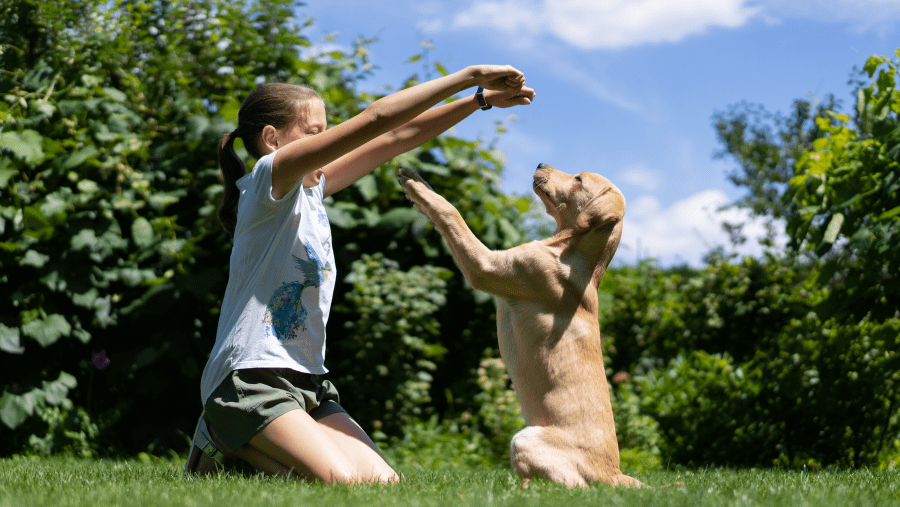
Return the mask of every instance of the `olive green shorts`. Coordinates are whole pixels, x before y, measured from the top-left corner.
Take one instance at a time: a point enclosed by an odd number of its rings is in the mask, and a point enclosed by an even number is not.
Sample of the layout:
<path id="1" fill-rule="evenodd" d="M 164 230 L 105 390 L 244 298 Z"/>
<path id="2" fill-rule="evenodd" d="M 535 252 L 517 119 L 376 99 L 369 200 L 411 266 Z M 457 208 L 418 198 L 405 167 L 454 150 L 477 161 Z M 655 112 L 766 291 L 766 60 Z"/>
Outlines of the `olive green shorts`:
<path id="1" fill-rule="evenodd" d="M 347 413 L 340 405 L 339 395 L 335 387 L 327 380 L 319 384 L 317 376 L 284 368 L 268 369 L 263 368 L 235 370 L 231 372 L 209 397 L 204 407 L 211 426 L 219 439 L 233 451 L 246 443 L 274 419 L 292 410 L 303 409 L 316 420 L 338 413 Z"/>

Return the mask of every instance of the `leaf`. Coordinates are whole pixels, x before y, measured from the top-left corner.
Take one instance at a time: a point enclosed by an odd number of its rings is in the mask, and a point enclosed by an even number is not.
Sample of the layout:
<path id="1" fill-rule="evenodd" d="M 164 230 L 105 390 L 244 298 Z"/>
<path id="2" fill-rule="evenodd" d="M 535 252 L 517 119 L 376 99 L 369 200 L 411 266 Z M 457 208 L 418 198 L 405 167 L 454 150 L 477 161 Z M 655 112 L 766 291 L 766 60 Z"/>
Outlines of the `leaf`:
<path id="1" fill-rule="evenodd" d="M 864 117 L 866 110 L 866 94 L 862 88 L 857 91 L 857 104 L 856 108 L 857 112 L 860 117 Z"/>
<path id="2" fill-rule="evenodd" d="M 240 109 L 241 104 L 235 97 L 231 97 L 226 103 L 222 105 L 219 111 L 222 115 L 226 121 L 231 122 L 236 121 L 238 117 L 238 113 Z"/>
<path id="3" fill-rule="evenodd" d="M 111 99 L 117 102 L 126 102 L 127 98 L 126 94 L 114 88 L 104 87 L 103 90 L 106 96 Z"/>
<path id="4" fill-rule="evenodd" d="M 176 191 L 162 192 L 156 192 L 150 195 L 149 202 L 158 211 L 171 204 L 178 202 L 181 197 L 187 195 L 187 190 L 174 190 Z"/>
<path id="5" fill-rule="evenodd" d="M 72 330 L 71 326 L 62 315 L 56 314 L 52 314 L 43 319 L 38 318 L 29 322 L 22 326 L 22 330 L 23 334 L 30 337 L 39 343 L 43 347 L 47 347 L 58 341 L 61 337 L 69 335 Z"/>
<path id="6" fill-rule="evenodd" d="M 86 248 L 89 250 L 97 243 L 97 237 L 95 231 L 92 229 L 83 229 L 73 236 L 70 242 L 72 249 L 77 250 L 81 250 Z"/>
<path id="7" fill-rule="evenodd" d="M 93 288 L 83 293 L 71 293 L 70 296 L 72 303 L 81 307 L 90 309 L 94 308 L 99 298 L 99 294 L 97 288 Z"/>
<path id="8" fill-rule="evenodd" d="M 378 194 L 377 181 L 374 175 L 368 174 L 354 183 L 354 186 L 360 193 L 365 202 L 371 202 Z"/>
<path id="9" fill-rule="evenodd" d="M 414 222 L 421 214 L 413 208 L 402 207 L 404 208 L 395 208 L 383 214 L 380 218 L 379 225 L 390 229 L 395 230 L 410 224 Z"/>
<path id="10" fill-rule="evenodd" d="M 38 268 L 43 267 L 50 258 L 48 255 L 45 255 L 33 250 L 28 250 L 25 254 L 20 262 L 20 265 L 31 266 Z"/>
<path id="11" fill-rule="evenodd" d="M 196 139 L 201 137 L 210 124 L 210 120 L 205 116 L 196 115 L 198 116 L 192 116 L 187 119 L 185 131 L 189 139 Z"/>
<path id="12" fill-rule="evenodd" d="M 900 214 L 900 206 L 898 206 L 890 210 L 886 211 L 879 216 L 880 221 L 881 220 L 888 220 L 895 217 L 899 214 Z"/>
<path id="13" fill-rule="evenodd" d="M 20 333 L 19 328 L 10 328 L 0 323 L 0 350 L 12 354 L 22 354 L 25 349 L 21 346 Z"/>
<path id="14" fill-rule="evenodd" d="M 33 415 L 35 407 L 33 391 L 22 395 L 16 395 L 5 391 L 0 399 L 0 419 L 9 429 L 14 429 L 21 425 L 29 416 Z"/>
<path id="15" fill-rule="evenodd" d="M 36 91 L 48 86 L 53 82 L 53 69 L 47 63 L 40 59 L 35 66 L 26 73 L 23 79 L 23 83 L 26 89 Z"/>
<path id="16" fill-rule="evenodd" d="M 872 244 L 874 240 L 874 236 L 871 230 L 862 226 L 850 239 L 855 248 L 859 250 L 864 250 L 868 248 Z"/>
<path id="17" fill-rule="evenodd" d="M 153 244 L 155 236 L 152 226 L 146 218 L 138 217 L 132 224 L 131 232 L 134 243 L 139 247 L 146 248 Z"/>
<path id="18" fill-rule="evenodd" d="M 0 162 L 0 188 L 7 188 L 10 179 L 17 175 L 19 171 L 13 168 L 8 167 L 10 163 L 9 159 L 5 159 Z"/>
<path id="19" fill-rule="evenodd" d="M 73 169 L 83 164 L 86 160 L 99 154 L 98 150 L 94 145 L 89 145 L 70 155 L 63 164 L 62 168 L 65 170 Z"/>
<path id="20" fill-rule="evenodd" d="M 834 243 L 845 220 L 844 215 L 840 213 L 835 213 L 830 221 L 827 227 L 823 238 L 823 242 L 830 243 Z"/>
<path id="21" fill-rule="evenodd" d="M 54 229 L 50 223 L 38 209 L 29 206 L 24 209 L 24 221 L 26 230 L 25 235 L 38 239 L 49 239 L 54 234 Z"/>
<path id="22" fill-rule="evenodd" d="M 46 402 L 52 405 L 59 405 L 64 403 L 68 398 L 67 396 L 70 389 L 77 387 L 77 379 L 69 373 L 61 372 L 57 380 L 50 382 L 43 382 L 43 389 Z"/>
<path id="23" fill-rule="evenodd" d="M 334 227 L 345 229 L 350 229 L 358 225 L 359 221 L 355 219 L 349 211 L 340 207 L 328 205 L 326 205 L 326 211 L 330 224 Z"/>
<path id="24" fill-rule="evenodd" d="M 18 158 L 22 160 L 27 164 L 32 165 L 39 163 L 44 159 L 44 154 L 41 145 L 43 139 L 39 133 L 33 130 L 27 129 L 18 134 L 14 132 L 6 132 L 0 135 L 0 148 L 7 148 Z"/>
<path id="25" fill-rule="evenodd" d="M 46 196 L 45 202 L 41 204 L 39 208 L 42 215 L 47 218 L 51 226 L 59 225 L 65 220 L 66 214 L 66 210 L 69 206 L 65 199 L 67 197 L 60 192 L 54 192 Z"/>

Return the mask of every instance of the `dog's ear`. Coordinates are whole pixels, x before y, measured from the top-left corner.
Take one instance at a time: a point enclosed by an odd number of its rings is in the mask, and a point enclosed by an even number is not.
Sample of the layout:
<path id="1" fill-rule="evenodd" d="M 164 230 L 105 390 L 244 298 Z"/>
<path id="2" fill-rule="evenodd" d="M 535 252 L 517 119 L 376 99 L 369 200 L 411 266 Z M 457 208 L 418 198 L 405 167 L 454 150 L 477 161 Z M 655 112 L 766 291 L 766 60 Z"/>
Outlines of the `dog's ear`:
<path id="1" fill-rule="evenodd" d="M 580 229 L 594 229 L 612 225 L 622 220 L 625 209 L 625 202 L 621 195 L 616 192 L 608 192 L 589 201 L 576 218 L 576 227 Z"/>

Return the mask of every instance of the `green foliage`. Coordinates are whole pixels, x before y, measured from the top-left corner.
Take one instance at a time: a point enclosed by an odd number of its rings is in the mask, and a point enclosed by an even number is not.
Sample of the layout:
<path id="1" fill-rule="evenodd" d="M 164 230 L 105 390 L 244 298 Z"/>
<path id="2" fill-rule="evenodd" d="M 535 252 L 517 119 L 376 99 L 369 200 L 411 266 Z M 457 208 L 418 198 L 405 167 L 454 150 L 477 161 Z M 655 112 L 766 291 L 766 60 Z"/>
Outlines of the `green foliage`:
<path id="1" fill-rule="evenodd" d="M 898 166 L 900 150 L 898 68 L 896 62 L 876 55 L 864 66 L 869 81 L 860 81 L 855 119 L 835 112 L 837 102 L 831 97 L 820 105 L 797 100 L 787 118 L 744 104 L 714 117 L 724 155 L 733 156 L 741 168 L 731 179 L 750 193 L 736 204 L 764 217 L 786 219 L 790 243 L 786 252 L 769 251 L 761 260 L 710 255 L 703 270 L 660 269 L 649 263 L 609 272 L 601 294 L 606 302 L 601 319 L 611 372 L 632 380 L 616 388 L 619 397 L 634 391 L 641 398 L 637 417 L 648 416 L 659 424 L 661 457 L 675 463 L 799 467 L 867 467 L 889 460 L 900 431 L 897 343 L 900 336 L 896 269 L 900 176 Z M 735 243 L 742 242 L 739 225 L 731 228 Z M 636 416 L 633 407 L 624 424 Z"/>
<path id="2" fill-rule="evenodd" d="M 343 370 L 342 381 L 352 388 L 353 399 L 360 400 L 353 404 L 355 416 L 373 423 L 380 431 L 375 435 L 395 434 L 402 428 L 424 418 L 432 407 L 429 389 L 437 363 L 447 351 L 439 342 L 440 328 L 433 315 L 446 303 L 445 292 L 446 281 L 452 276 L 450 270 L 429 266 L 416 266 L 407 271 L 401 271 L 396 263 L 379 254 L 365 255 L 353 263 L 347 279 L 353 287 L 346 297 L 346 302 L 358 317 L 343 324 L 349 332 L 339 348 L 343 351 L 335 361 Z"/>
<path id="3" fill-rule="evenodd" d="M 813 250 L 819 255 L 832 252 L 827 264 L 829 271 L 837 274 L 834 282 L 837 287 L 822 314 L 845 310 L 858 320 L 869 313 L 879 319 L 894 316 L 900 307 L 900 286 L 896 279 L 900 256 L 896 247 L 900 239 L 900 99 L 898 63 L 881 56 L 869 58 L 864 68 L 872 82 L 859 90 L 854 129 L 847 125 L 849 116 L 833 113 L 816 121 L 823 134 L 797 162 L 797 174 L 791 179 L 788 194 L 791 205 L 800 210 L 788 223 L 788 231 L 795 245 Z"/>
<path id="4" fill-rule="evenodd" d="M 762 410 L 760 422 L 771 427 L 771 440 L 779 452 L 778 463 L 791 466 L 814 463 L 856 466 L 875 464 L 900 431 L 900 319 L 894 318 L 879 322 L 865 319 L 861 322 L 842 322 L 834 318 L 822 321 L 811 312 L 806 318 L 792 321 L 777 338 L 778 350 L 767 357 L 758 356 L 746 366 L 761 389 L 757 406 Z"/>
<path id="5" fill-rule="evenodd" d="M 480 389 L 479 393 L 475 395 L 474 400 L 478 406 L 477 419 L 479 426 L 488 437 L 492 450 L 492 454 L 498 462 L 505 463 L 509 461 L 510 442 L 515 433 L 524 428 L 524 422 L 519 402 L 514 389 L 501 358 L 491 349 L 487 349 L 476 371 L 475 381 Z"/>
<path id="6" fill-rule="evenodd" d="M 47 429 L 43 436 L 32 434 L 29 438 L 30 452 L 45 456 L 53 454 L 64 454 L 71 455 L 81 458 L 90 458 L 98 455 L 94 443 L 99 431 L 98 426 L 90 420 L 90 416 L 80 407 L 66 409 L 58 406 L 45 406 L 39 416 L 47 425 Z"/>
<path id="7" fill-rule="evenodd" d="M 227 243 L 212 211 L 220 190 L 214 155 L 215 142 L 230 126 L 218 109 L 250 91 L 257 76 L 281 80 L 297 74 L 315 77 L 321 65 L 296 58 L 296 47 L 310 44 L 291 29 L 289 0 L 245 5 L 217 1 L 137 2 L 37 2 L 25 0 L 8 9 L 1 28 L 4 68 L 0 81 L 4 118 L 0 140 L 0 247 L 3 349 L 0 359 L 4 397 L 27 397 L 48 380 L 66 371 L 72 379 L 70 399 L 102 424 L 105 440 L 118 446 L 144 448 L 153 441 L 180 442 L 175 427 L 190 428 L 188 407 L 196 407 L 196 390 L 172 388 L 196 384 L 209 347 L 226 273 L 210 266 L 227 266 Z M 0 453 L 17 449 L 16 438 L 0 443 Z M 109 361 L 101 366 L 91 360 L 101 349 Z M 28 433 L 20 418 L 6 426 Z"/>
<path id="8" fill-rule="evenodd" d="M 643 398 L 643 411 L 658 422 L 661 434 L 660 447 L 662 454 L 676 463 L 695 466 L 703 464 L 725 464 L 745 466 L 759 464 L 758 441 L 744 436 L 757 425 L 754 390 L 758 388 L 746 380 L 743 370 L 726 354 L 712 355 L 700 349 L 685 356 L 676 356 L 663 368 L 653 370 L 635 379 Z"/>
<path id="9" fill-rule="evenodd" d="M 629 371 L 636 367 L 638 371 L 667 362 L 680 354 L 686 354 L 698 349 L 714 353 L 728 353 L 741 362 L 753 357 L 761 341 L 791 318 L 806 314 L 812 291 L 805 286 L 810 268 L 789 258 L 781 259 L 771 256 L 764 259 L 742 258 L 738 264 L 733 257 L 714 258 L 707 267 L 699 271 L 683 268 L 664 270 L 647 260 L 637 266 L 610 270 L 603 281 L 602 292 L 616 296 L 601 317 L 601 327 L 610 358 L 611 372 Z"/>
<path id="10" fill-rule="evenodd" d="M 611 393 L 613 395 L 612 406 L 620 454 L 620 468 L 627 474 L 639 473 L 658 469 L 662 466 L 660 445 L 659 423 L 642 409 L 642 397 L 638 393 L 635 385 L 626 375 L 620 375 L 612 380 L 618 384 Z"/>
<path id="11" fill-rule="evenodd" d="M 41 387 L 36 387 L 20 395 L 13 394 L 7 391 L 0 398 L 0 419 L 8 428 L 16 428 L 26 421 L 30 416 L 44 412 L 50 407 L 61 406 L 67 409 L 72 409 L 72 402 L 68 398 L 68 392 L 77 385 L 76 379 L 68 373 L 62 372 L 55 381 L 43 381 Z"/>
<path id="12" fill-rule="evenodd" d="M 403 428 L 402 436 L 394 436 L 379 444 L 389 464 L 395 467 L 411 467 L 418 470 L 432 470 L 447 466 L 462 467 L 487 467 L 494 466 L 496 462 L 490 451 L 490 445 L 482 434 L 471 424 L 471 420 L 447 418 L 442 421 L 435 415 L 425 420 L 412 420 Z"/>
<path id="13" fill-rule="evenodd" d="M 745 187 L 749 192 L 735 204 L 750 210 L 754 215 L 778 218 L 783 218 L 793 215 L 794 210 L 783 202 L 786 186 L 795 173 L 795 164 L 811 146 L 814 140 L 824 135 L 816 119 L 825 117 L 841 103 L 830 94 L 823 101 L 802 99 L 793 102 L 790 114 L 771 113 L 759 105 L 744 102 L 713 114 L 713 125 L 723 149 L 715 155 L 719 158 L 733 157 L 740 167 L 728 175 L 730 180 L 738 187 Z M 732 224 L 739 229 L 742 224 Z"/>
<path id="14" fill-rule="evenodd" d="M 647 415 L 659 424 L 659 448 L 664 459 L 687 465 L 711 464 L 749 466 L 861 466 L 875 464 L 900 432 L 898 362 L 899 319 L 851 321 L 819 317 L 815 311 L 830 292 L 816 285 L 822 268 L 790 258 L 768 257 L 764 262 L 745 258 L 738 265 L 721 258 L 693 275 L 674 274 L 649 265 L 607 272 L 618 296 L 600 318 L 613 371 L 629 373 L 631 380 L 616 387 L 617 400 L 633 392 L 640 396 L 640 409 L 617 423 L 622 448 L 647 448 L 647 443 L 630 443 L 631 419 Z"/>

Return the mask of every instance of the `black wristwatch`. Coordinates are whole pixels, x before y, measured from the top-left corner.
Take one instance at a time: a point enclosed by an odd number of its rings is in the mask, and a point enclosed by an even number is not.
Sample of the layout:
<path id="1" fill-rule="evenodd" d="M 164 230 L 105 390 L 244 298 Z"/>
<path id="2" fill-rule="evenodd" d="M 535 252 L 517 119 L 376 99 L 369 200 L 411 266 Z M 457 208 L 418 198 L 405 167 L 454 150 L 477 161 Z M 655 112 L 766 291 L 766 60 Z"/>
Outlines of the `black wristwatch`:
<path id="1" fill-rule="evenodd" d="M 488 104 L 483 94 L 484 88 L 479 86 L 477 89 L 475 96 L 481 110 L 488 110 L 492 108 L 492 105 Z"/>

